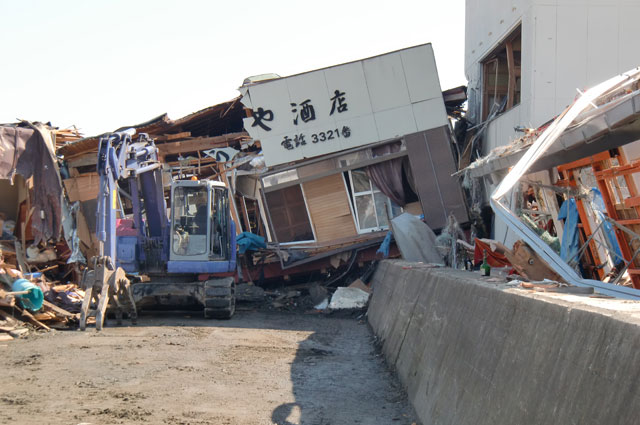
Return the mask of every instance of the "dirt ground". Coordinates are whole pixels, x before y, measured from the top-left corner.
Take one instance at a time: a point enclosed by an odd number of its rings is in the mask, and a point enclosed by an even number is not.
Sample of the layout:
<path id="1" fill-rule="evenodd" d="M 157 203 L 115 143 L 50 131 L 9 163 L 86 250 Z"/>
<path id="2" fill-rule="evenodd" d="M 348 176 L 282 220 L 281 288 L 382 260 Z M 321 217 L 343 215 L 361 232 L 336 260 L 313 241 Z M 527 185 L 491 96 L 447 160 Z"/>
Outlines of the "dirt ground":
<path id="1" fill-rule="evenodd" d="M 411 424 L 417 421 L 403 391 L 374 345 L 374 338 L 363 317 L 244 310 L 239 312 L 229 321 L 210 321 L 202 319 L 199 313 L 165 313 L 143 314 L 136 326 L 109 327 L 101 332 L 59 331 L 52 334 L 41 334 L 0 344 L 1 367 L 0 402 L 0 424 L 244 424 L 312 424 L 316 425 L 361 424 Z"/>

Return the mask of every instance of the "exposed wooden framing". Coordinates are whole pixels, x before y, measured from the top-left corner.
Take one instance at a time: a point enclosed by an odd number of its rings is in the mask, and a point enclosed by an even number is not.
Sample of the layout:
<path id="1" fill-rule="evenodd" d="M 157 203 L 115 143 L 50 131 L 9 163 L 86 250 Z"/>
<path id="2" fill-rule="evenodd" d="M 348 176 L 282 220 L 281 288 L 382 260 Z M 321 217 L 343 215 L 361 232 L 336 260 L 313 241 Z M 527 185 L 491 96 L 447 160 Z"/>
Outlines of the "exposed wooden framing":
<path id="1" fill-rule="evenodd" d="M 76 168 L 85 166 L 96 165 L 97 163 L 97 152 L 89 152 L 66 160 L 68 167 Z"/>
<path id="2" fill-rule="evenodd" d="M 265 205 L 263 199 L 263 190 L 259 190 L 259 196 L 257 197 L 258 207 L 259 212 L 261 219 L 261 221 L 264 226 L 265 233 L 268 241 L 272 241 L 272 237 L 271 235 L 269 222 L 266 215 L 265 211 Z"/>
<path id="3" fill-rule="evenodd" d="M 160 135 L 153 138 L 156 141 L 168 141 L 186 138 L 191 136 L 191 132 L 187 131 L 186 132 L 182 132 L 173 134 L 170 134 Z"/>
<path id="4" fill-rule="evenodd" d="M 346 192 L 349 200 L 349 202 L 348 202 L 351 213 L 354 226 L 356 228 L 356 232 L 358 229 L 358 225 L 355 213 L 354 202 L 352 191 L 349 190 L 346 180 L 344 172 L 343 171 L 342 176 L 344 187 Z M 389 223 L 390 225 L 390 220 Z"/>
<path id="5" fill-rule="evenodd" d="M 243 215 L 247 229 L 246 230 L 250 232 L 252 231 L 250 224 L 249 216 L 248 213 L 244 196 L 240 195 L 241 199 L 241 207 Z"/>
<path id="6" fill-rule="evenodd" d="M 592 165 L 593 163 L 610 159 L 610 156 L 608 152 L 603 152 L 598 154 L 577 160 L 570 163 L 561 165 L 556 168 L 560 171 L 564 172 L 568 170 Z"/>
<path id="7" fill-rule="evenodd" d="M 176 161 L 164 162 L 168 165 L 173 167 L 182 166 L 186 167 L 189 166 L 203 166 L 216 163 L 216 159 L 212 158 L 197 159 L 193 159 L 188 161 Z"/>
<path id="8" fill-rule="evenodd" d="M 640 225 L 640 218 L 635 218 L 637 219 L 625 219 L 617 220 L 618 223 L 622 225 L 628 226 L 629 225 Z"/>
<path id="9" fill-rule="evenodd" d="M 591 161 L 587 162 L 586 165 L 582 165 L 583 160 L 579 160 L 571 164 L 580 164 L 576 166 L 564 165 L 557 168 L 564 174 L 564 178 L 569 181 L 569 186 L 577 187 L 577 184 L 574 172 L 576 168 L 587 166 L 593 162 Z M 588 238 L 593 232 L 590 225 L 589 219 L 582 200 L 580 199 L 576 199 L 576 206 L 582 227 L 586 238 Z M 596 266 L 597 265 L 601 264 L 597 247 L 594 240 L 592 238 L 589 242 L 589 251 Z M 596 269 L 593 270 L 600 279 L 604 278 L 604 273 L 602 269 Z"/>
<path id="10" fill-rule="evenodd" d="M 231 133 L 219 136 L 211 137 L 204 137 L 181 141 L 169 142 L 157 145 L 160 155 L 164 156 L 169 155 L 192 152 L 219 147 L 226 147 L 230 142 L 249 137 L 246 132 L 239 132 L 237 133 Z"/>
<path id="11" fill-rule="evenodd" d="M 625 208 L 631 208 L 635 207 L 640 206 L 640 196 L 635 196 L 630 198 L 624 199 L 624 204 Z"/>
<path id="12" fill-rule="evenodd" d="M 609 150 L 595 155 L 557 167 L 559 171 L 565 173 L 572 183 L 575 184 L 574 172 L 580 167 L 591 167 L 603 199 L 608 216 L 613 220 L 622 225 L 640 225 L 640 218 L 627 219 L 619 214 L 614 197 L 614 192 L 622 202 L 622 207 L 635 212 L 636 216 L 640 216 L 640 197 L 632 177 L 633 173 L 640 172 L 640 161 L 629 164 L 619 150 L 618 155 L 612 156 Z M 614 230 L 622 255 L 627 262 L 633 258 L 633 252 L 636 248 L 630 246 L 630 241 L 621 229 L 615 226 Z M 585 234 L 589 237 L 592 233 L 582 200 L 578 199 L 576 203 L 578 207 L 580 217 Z M 640 271 L 635 262 L 629 266 L 628 270 L 635 288 L 640 288 Z M 631 197 L 623 199 L 617 180 L 620 175 L 624 178 Z M 596 254 L 596 247 L 592 246 L 593 240 L 591 240 L 589 247 L 592 255 Z M 619 165 L 612 167 L 608 166 L 613 158 L 617 159 Z M 599 277 L 603 278 L 604 270 L 598 270 Z M 598 259 L 594 258 L 595 263 L 601 263 Z"/>
<path id="13" fill-rule="evenodd" d="M 601 170 L 596 172 L 596 177 L 601 178 L 612 178 L 620 176 L 624 176 L 640 172 L 640 161 L 634 161 L 633 163 L 616 166 Z"/>
<path id="14" fill-rule="evenodd" d="M 603 198 L 607 212 L 610 218 L 623 225 L 636 225 L 640 223 L 635 223 L 625 220 L 619 214 L 611 195 L 607 180 L 614 182 L 617 190 L 619 199 L 621 199 L 625 208 L 630 209 L 638 214 L 638 203 L 635 201 L 640 201 L 635 184 L 632 179 L 631 174 L 635 172 L 640 172 L 640 160 L 630 164 L 626 164 L 626 158 L 622 155 L 617 156 L 619 166 L 606 168 L 602 163 L 594 164 L 593 169 L 597 180 L 598 186 Z M 635 247 L 630 246 L 630 241 L 624 231 L 615 225 L 614 230 L 623 257 L 628 261 L 634 258 L 633 253 Z M 630 264 L 627 270 L 631 278 L 633 286 L 640 289 L 640 270 L 637 265 L 637 260 Z M 618 176 L 623 176 L 627 185 L 631 197 L 623 200 L 617 181 Z"/>
<path id="15" fill-rule="evenodd" d="M 229 190 L 229 194 L 231 209 L 232 218 L 236 224 L 236 235 L 238 235 L 243 232 L 243 231 L 239 217 L 237 207 L 235 200 L 235 196 L 233 195 L 233 191 L 228 179 L 226 173 L 221 174 L 223 181 Z"/>

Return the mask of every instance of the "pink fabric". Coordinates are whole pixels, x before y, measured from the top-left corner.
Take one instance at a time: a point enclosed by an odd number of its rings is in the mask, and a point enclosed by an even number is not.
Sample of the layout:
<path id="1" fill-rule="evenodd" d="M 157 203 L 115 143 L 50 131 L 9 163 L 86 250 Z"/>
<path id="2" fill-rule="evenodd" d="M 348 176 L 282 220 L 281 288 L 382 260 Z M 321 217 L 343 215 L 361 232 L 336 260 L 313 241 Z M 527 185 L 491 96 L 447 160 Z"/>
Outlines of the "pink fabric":
<path id="1" fill-rule="evenodd" d="M 137 236 L 137 231 L 134 227 L 134 220 L 130 219 L 116 219 L 116 236 Z"/>

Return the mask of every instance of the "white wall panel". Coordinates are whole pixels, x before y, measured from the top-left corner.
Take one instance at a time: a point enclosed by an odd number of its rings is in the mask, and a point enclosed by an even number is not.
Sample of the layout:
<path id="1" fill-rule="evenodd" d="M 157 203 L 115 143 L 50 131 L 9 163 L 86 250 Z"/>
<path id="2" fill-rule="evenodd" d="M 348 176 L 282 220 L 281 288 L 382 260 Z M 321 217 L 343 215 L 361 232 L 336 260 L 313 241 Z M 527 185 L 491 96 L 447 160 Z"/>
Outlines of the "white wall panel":
<path id="1" fill-rule="evenodd" d="M 410 134 L 418 131 L 416 125 L 413 115 L 413 111 L 411 105 L 399 107 L 373 113 L 379 138 L 383 140 L 401 136 L 405 134 Z"/>
<path id="2" fill-rule="evenodd" d="M 557 11 L 557 63 L 555 75 L 556 83 L 556 99 L 554 111 L 558 113 L 565 108 L 567 104 L 571 103 L 577 94 L 576 88 L 584 90 L 587 83 L 587 48 L 586 41 L 588 37 L 588 8 L 584 6 L 558 6 Z"/>
<path id="3" fill-rule="evenodd" d="M 319 72 L 317 73 L 309 73 L 293 76 L 285 80 L 288 88 L 290 104 L 294 102 L 295 106 L 290 106 L 288 113 L 285 119 L 290 125 L 297 116 L 297 124 L 295 128 L 301 131 L 306 130 L 318 120 L 329 116 L 331 104 L 330 99 L 330 95 L 326 85 L 326 81 L 323 73 Z M 301 112 L 302 108 L 301 104 L 308 99 L 307 108 L 310 104 L 313 108 L 316 119 L 305 123 L 302 119 Z M 295 108 L 296 112 L 292 112 Z"/>
<path id="4" fill-rule="evenodd" d="M 245 119 L 245 128 L 253 138 L 261 141 L 267 165 L 271 166 L 339 151 L 417 132 L 414 109 L 422 114 L 418 119 L 425 130 L 448 124 L 431 46 L 427 44 L 392 52 L 371 58 L 252 85 L 242 89 L 244 104 L 253 109 L 255 117 L 259 107 L 272 112 L 273 120 L 264 123 L 271 131 L 252 126 L 255 118 Z M 308 100 L 307 108 L 313 107 L 313 119 L 308 115 L 303 116 L 303 103 Z M 332 101 L 338 90 L 340 100 Z M 412 99 L 426 99 L 412 103 Z"/>
<path id="5" fill-rule="evenodd" d="M 334 112 L 335 117 L 340 116 L 340 119 L 369 114 L 372 112 L 368 89 L 364 74 L 362 62 L 358 61 L 340 66 L 328 68 L 324 70 L 324 75 L 329 93 L 332 98 L 335 94 L 335 90 L 340 90 L 344 92 L 348 108 L 345 112 L 338 114 Z"/>
<path id="6" fill-rule="evenodd" d="M 405 76 L 400 55 L 385 55 L 363 60 L 363 67 L 371 101 L 372 111 L 376 112 L 409 104 L 410 100 Z"/>
<path id="7" fill-rule="evenodd" d="M 522 16 L 530 6 L 532 0 L 466 0 L 465 26 L 465 72 L 489 53 L 496 44 L 510 33 L 520 20 Z"/>
<path id="8" fill-rule="evenodd" d="M 595 85 L 619 73 L 618 66 L 618 56 L 619 52 L 618 39 L 618 11 L 616 5 L 612 6 L 590 6 L 588 14 L 587 65 L 587 84 L 591 86 Z"/>
<path id="9" fill-rule="evenodd" d="M 413 114 L 418 132 L 419 131 L 435 128 L 447 124 L 446 111 L 443 103 L 439 98 L 435 98 L 421 102 L 412 104 Z"/>
<path id="10" fill-rule="evenodd" d="M 497 119 L 493 121 L 489 124 L 489 129 L 487 143 L 484 151 L 486 153 L 498 146 L 508 144 L 520 136 L 515 132 L 514 127 L 522 125 L 526 125 L 522 120 L 521 112 L 522 108 L 522 105 L 518 105 L 503 114 Z"/>
<path id="11" fill-rule="evenodd" d="M 378 133 L 374 116 L 371 114 L 342 120 L 340 119 L 336 119 L 336 128 L 342 133 L 338 140 L 339 149 L 335 149 L 335 151 L 344 150 L 368 143 L 373 143 L 381 139 Z M 346 125 L 351 134 L 351 137 L 346 137 L 342 134 L 343 130 Z"/>
<path id="12" fill-rule="evenodd" d="M 624 5 L 619 8 L 619 38 L 618 42 L 619 56 L 619 72 L 625 72 L 633 68 L 640 66 L 640 55 L 638 54 L 640 39 L 640 2 L 636 1 L 633 5 Z"/>
<path id="13" fill-rule="evenodd" d="M 534 98 L 540 98 L 551 99 L 555 97 L 556 56 L 556 6 L 535 6 L 534 29 L 534 53 L 533 82 Z"/>
<path id="14" fill-rule="evenodd" d="M 411 102 L 414 103 L 429 99 L 438 98 L 442 98 L 442 92 L 438 78 L 434 78 L 431 76 L 438 75 L 433 50 L 431 45 L 425 45 L 418 48 L 408 50 L 401 52 L 401 58 Z"/>

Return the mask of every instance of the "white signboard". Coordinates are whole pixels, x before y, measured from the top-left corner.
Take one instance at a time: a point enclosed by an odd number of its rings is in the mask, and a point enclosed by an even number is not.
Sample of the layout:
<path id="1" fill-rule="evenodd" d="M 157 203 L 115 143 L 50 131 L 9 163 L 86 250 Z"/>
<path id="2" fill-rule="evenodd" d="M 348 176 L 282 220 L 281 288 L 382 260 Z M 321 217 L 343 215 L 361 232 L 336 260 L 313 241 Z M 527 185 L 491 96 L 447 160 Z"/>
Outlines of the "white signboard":
<path id="1" fill-rule="evenodd" d="M 326 154 L 393 138 L 446 125 L 447 119 L 432 48 L 430 43 L 366 59 L 278 79 L 241 87 L 242 103 L 252 110 L 252 116 L 244 119 L 244 128 L 254 140 L 260 139 L 267 167 Z"/>

